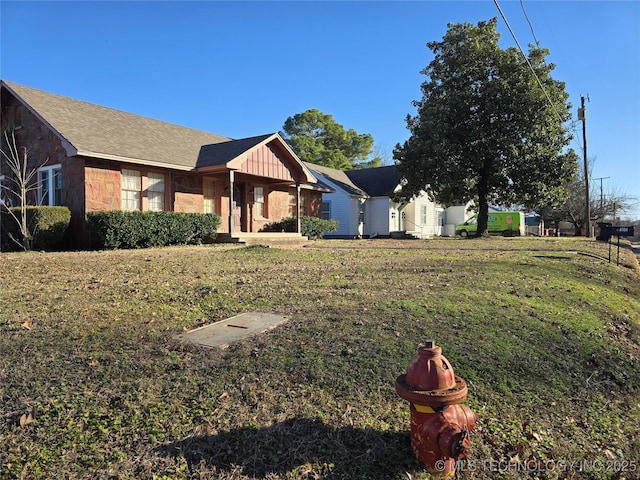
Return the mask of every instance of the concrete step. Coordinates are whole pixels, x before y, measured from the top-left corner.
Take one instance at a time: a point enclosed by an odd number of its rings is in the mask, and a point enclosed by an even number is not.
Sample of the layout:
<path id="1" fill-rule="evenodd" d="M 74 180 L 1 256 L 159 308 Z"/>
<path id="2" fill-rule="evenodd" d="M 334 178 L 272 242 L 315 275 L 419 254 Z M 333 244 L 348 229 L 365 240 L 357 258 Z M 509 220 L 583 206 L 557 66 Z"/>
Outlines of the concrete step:
<path id="1" fill-rule="evenodd" d="M 284 245 L 291 246 L 304 245 L 311 242 L 308 238 L 298 233 L 282 232 L 260 232 L 256 233 L 238 232 L 230 235 L 225 233 L 217 234 L 216 239 L 216 243 L 230 243 L 241 244 L 249 246 L 258 245 L 264 245 L 273 246 Z"/>

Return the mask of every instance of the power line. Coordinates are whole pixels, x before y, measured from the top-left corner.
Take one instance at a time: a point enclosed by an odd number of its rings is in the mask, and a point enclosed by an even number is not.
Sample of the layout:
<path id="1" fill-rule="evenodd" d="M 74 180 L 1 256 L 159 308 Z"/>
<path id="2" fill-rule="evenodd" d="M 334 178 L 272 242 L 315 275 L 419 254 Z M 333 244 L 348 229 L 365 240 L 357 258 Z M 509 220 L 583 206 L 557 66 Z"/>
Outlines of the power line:
<path id="1" fill-rule="evenodd" d="M 523 0 L 520 0 L 520 4 L 527 22 L 529 25 L 532 35 L 537 46 L 540 46 L 540 42 L 537 39 L 532 25 L 525 9 Z"/>
<path id="2" fill-rule="evenodd" d="M 552 100 L 543 85 L 535 70 L 531 64 L 526 54 L 520 44 L 516 36 L 499 4 L 498 0 L 494 0 L 494 3 L 507 27 L 517 46 L 534 76 L 537 82 L 544 94 L 549 104 L 553 110 L 556 114 L 561 123 L 565 123 Z M 577 142 L 575 138 L 573 139 Z"/>

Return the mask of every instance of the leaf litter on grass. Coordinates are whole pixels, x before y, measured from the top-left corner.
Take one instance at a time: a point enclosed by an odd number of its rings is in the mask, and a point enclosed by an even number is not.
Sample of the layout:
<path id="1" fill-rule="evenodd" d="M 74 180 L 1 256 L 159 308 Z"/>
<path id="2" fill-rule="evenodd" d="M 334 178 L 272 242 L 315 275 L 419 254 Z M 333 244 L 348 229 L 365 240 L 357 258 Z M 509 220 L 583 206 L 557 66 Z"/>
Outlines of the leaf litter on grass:
<path id="1" fill-rule="evenodd" d="M 619 471 L 490 471 L 491 461 L 513 461 L 632 460 L 639 458 L 639 388 L 640 282 L 636 259 L 623 254 L 621 266 L 574 253 L 583 250 L 603 257 L 605 245 L 583 239 L 488 239 L 484 240 L 374 241 L 318 241 L 310 248 L 268 249 L 210 246 L 124 251 L 2 255 L 0 331 L 0 398 L 7 421 L 0 423 L 0 478 L 153 478 L 429 478 L 411 453 L 407 405 L 394 393 L 393 384 L 425 337 L 435 337 L 457 372 L 471 384 L 468 403 L 480 417 L 472 439 L 474 465 L 488 467 L 459 473 L 459 478 L 618 478 Z M 289 316 L 292 321 L 277 329 L 218 352 L 178 344 L 173 339 L 180 331 L 255 309 Z"/>

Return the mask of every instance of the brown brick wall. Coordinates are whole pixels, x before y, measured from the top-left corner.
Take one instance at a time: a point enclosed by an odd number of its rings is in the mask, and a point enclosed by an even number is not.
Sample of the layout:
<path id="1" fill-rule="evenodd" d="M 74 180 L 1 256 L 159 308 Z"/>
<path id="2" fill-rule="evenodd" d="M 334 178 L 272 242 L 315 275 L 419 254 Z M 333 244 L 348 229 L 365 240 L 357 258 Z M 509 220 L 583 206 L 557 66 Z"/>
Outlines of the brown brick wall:
<path id="1" fill-rule="evenodd" d="M 120 170 L 111 170 L 103 168 L 89 167 L 85 167 L 85 185 L 86 207 L 86 212 L 96 211 L 121 210 L 121 177 Z"/>

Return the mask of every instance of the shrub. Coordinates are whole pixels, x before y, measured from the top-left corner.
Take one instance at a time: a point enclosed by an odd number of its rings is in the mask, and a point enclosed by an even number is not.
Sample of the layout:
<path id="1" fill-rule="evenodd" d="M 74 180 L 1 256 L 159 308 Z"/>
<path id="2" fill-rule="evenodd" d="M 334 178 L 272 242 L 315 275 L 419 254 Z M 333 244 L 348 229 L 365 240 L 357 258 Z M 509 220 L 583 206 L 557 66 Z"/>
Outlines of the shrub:
<path id="1" fill-rule="evenodd" d="M 87 215 L 87 223 L 91 236 L 91 241 L 94 248 L 112 249 L 121 248 L 140 248 L 184 244 L 200 244 L 215 237 L 220 221 L 220 216 L 213 214 L 183 213 L 176 212 L 103 211 L 105 212 L 92 212 Z"/>
<path id="2" fill-rule="evenodd" d="M 64 246 L 65 237 L 71 218 L 71 212 L 67 207 L 59 206 L 26 206 L 28 232 L 31 238 L 31 249 L 38 250 L 58 250 Z M 3 251 L 8 250 L 18 250 L 22 248 L 12 238 L 22 242 L 22 235 L 16 218 L 21 219 L 21 207 L 12 207 L 8 209 L 4 208 L 0 211 L 0 242 Z"/>
<path id="3" fill-rule="evenodd" d="M 311 239 L 322 238 L 324 233 L 336 231 L 339 225 L 338 220 L 327 220 L 310 216 L 301 216 L 301 234 Z M 271 223 L 263 227 L 262 231 L 269 232 L 295 232 L 296 226 L 296 218 L 291 216 L 290 217 L 286 217 L 280 221 Z"/>

